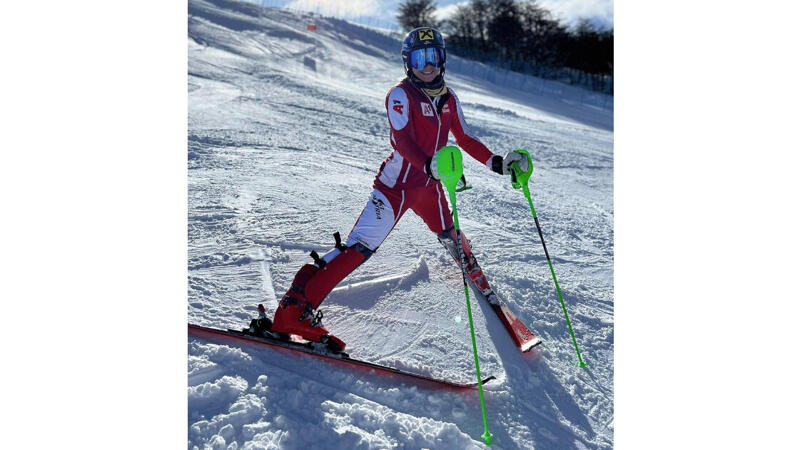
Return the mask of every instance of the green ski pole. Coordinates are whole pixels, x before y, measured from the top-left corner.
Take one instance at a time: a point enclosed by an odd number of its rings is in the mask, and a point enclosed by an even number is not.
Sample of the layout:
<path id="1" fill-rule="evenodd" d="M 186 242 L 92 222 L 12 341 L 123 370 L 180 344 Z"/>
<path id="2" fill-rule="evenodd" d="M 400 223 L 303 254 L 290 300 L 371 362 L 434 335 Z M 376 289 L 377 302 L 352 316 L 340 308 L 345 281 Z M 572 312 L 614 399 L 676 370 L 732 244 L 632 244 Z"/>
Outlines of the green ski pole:
<path id="1" fill-rule="evenodd" d="M 456 233 L 456 239 L 460 262 L 465 296 L 474 356 L 484 430 L 481 436 L 486 444 L 490 446 L 492 434 L 489 432 L 483 394 L 476 340 L 466 277 L 465 259 L 461 242 L 461 237 L 456 204 L 456 186 L 463 175 L 462 156 L 458 146 L 445 146 L 436 153 L 435 160 L 437 171 L 448 192 L 453 211 L 454 222 Z"/>
<path id="2" fill-rule="evenodd" d="M 582 359 L 571 323 L 569 319 L 561 291 L 557 281 L 551 260 L 549 256 L 535 209 L 531 197 L 528 185 L 529 178 L 531 177 L 533 171 L 532 158 L 528 151 L 523 149 L 517 149 L 515 152 L 525 155 L 528 161 L 528 170 L 524 173 L 517 162 L 511 163 L 511 174 L 512 186 L 516 189 L 522 189 L 523 193 L 528 201 L 537 229 L 557 292 L 566 320 L 579 361 L 579 367 L 586 367 L 585 363 Z"/>

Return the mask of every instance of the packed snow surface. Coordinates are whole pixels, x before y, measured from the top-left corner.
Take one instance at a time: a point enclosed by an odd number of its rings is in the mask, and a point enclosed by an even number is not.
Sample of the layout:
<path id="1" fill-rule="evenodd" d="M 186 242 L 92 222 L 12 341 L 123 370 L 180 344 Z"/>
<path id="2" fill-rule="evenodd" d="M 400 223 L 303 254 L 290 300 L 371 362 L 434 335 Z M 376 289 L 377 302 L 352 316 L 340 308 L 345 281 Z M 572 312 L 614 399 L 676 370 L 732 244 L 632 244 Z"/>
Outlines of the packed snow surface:
<path id="1" fill-rule="evenodd" d="M 347 235 L 366 202 L 378 167 L 391 151 L 383 98 L 402 75 L 399 37 L 340 21 L 236 2 L 189 0 L 188 296 L 189 322 L 217 328 L 242 328 L 255 316 L 258 302 L 272 311 L 312 249 L 322 253 L 333 247 L 333 231 Z M 535 168 L 531 182 L 533 200 L 587 369 L 581 370 L 526 199 L 503 178 L 466 155 L 464 173 L 474 189 L 457 194 L 460 223 L 489 279 L 502 298 L 544 343 L 523 356 L 515 347 L 490 307 L 471 295 L 482 375 L 498 377 L 485 387 L 486 410 L 493 448 L 611 448 L 613 443 L 613 112 L 577 102 L 549 97 L 513 85 L 491 83 L 464 68 L 474 63 L 450 55 L 446 81 L 459 95 L 470 128 L 496 154 L 523 147 L 532 153 Z M 190 338 L 188 349 L 189 448 L 239 449 L 244 448 L 484 448 L 478 391 L 457 392 L 259 346 Z M 372 258 L 353 273 L 323 302 L 326 326 L 345 341 L 353 357 L 455 381 L 473 381 L 475 370 L 460 271 L 421 220 L 409 211 Z M 317 31 L 306 30 L 312 20 Z"/>

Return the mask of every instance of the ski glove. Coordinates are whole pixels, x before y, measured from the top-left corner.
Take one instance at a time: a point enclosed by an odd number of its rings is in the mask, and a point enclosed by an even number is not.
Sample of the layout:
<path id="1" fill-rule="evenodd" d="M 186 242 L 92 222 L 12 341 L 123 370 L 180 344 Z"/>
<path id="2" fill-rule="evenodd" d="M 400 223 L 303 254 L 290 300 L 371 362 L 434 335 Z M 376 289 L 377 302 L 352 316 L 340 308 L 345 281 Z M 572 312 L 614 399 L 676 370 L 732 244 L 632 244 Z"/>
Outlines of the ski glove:
<path id="1" fill-rule="evenodd" d="M 492 159 L 492 170 L 499 174 L 506 175 L 510 174 L 510 167 L 512 163 L 517 162 L 523 172 L 527 172 L 528 168 L 528 159 L 524 154 L 512 151 L 507 153 L 504 158 L 498 155 L 494 155 Z"/>
<path id="2" fill-rule="evenodd" d="M 441 180 L 436 166 L 433 162 L 433 160 L 436 155 L 434 153 L 434 156 L 427 159 L 425 163 L 425 173 L 431 178 L 438 181 Z"/>

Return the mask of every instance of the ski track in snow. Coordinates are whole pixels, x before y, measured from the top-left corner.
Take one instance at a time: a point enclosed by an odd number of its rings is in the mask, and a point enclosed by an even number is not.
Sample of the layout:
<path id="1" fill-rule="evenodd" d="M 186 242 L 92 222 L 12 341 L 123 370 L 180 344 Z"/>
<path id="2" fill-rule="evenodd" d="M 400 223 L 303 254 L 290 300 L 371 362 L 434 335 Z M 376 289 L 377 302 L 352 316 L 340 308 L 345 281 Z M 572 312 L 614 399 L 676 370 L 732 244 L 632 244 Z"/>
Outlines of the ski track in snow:
<path id="1" fill-rule="evenodd" d="M 315 18 L 317 32 L 306 31 L 309 16 L 238 2 L 189 0 L 188 291 L 189 322 L 219 328 L 242 328 L 255 316 L 257 303 L 273 308 L 312 249 L 322 254 L 333 246 L 333 231 L 347 235 L 370 194 L 375 172 L 390 152 L 384 95 L 400 77 L 399 38 L 337 20 Z M 532 152 L 535 170 L 530 182 L 534 203 L 587 369 L 580 369 L 526 199 L 506 181 L 467 156 L 464 173 L 474 189 L 459 194 L 459 219 L 497 293 L 544 342 L 532 353 L 521 355 L 487 304 L 470 294 L 482 374 L 499 378 L 485 388 L 486 411 L 494 449 L 611 448 L 613 444 L 613 113 L 539 96 L 463 75 L 471 62 L 450 57 L 447 84 L 457 91 L 471 129 L 496 154 L 523 147 Z M 250 345 L 236 347 L 190 337 L 188 349 L 189 448 L 484 448 L 478 392 L 458 393 L 339 366 L 329 362 Z M 409 212 L 373 257 L 346 279 L 323 304 L 326 326 L 346 341 L 353 357 L 461 381 L 474 380 L 474 365 L 460 271 L 421 220 Z"/>

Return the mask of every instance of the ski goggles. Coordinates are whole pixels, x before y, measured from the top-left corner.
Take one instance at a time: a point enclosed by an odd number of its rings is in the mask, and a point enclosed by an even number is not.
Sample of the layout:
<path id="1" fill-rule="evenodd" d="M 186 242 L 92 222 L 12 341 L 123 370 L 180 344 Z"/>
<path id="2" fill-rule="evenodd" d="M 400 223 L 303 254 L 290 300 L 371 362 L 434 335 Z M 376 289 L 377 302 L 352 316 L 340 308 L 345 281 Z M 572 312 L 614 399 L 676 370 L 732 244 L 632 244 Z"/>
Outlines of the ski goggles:
<path id="1" fill-rule="evenodd" d="M 431 47 L 429 48 L 425 48 L 413 50 L 410 53 L 410 62 L 411 66 L 421 71 L 428 63 L 439 69 L 445 63 L 445 56 L 444 49 L 437 47 Z"/>

